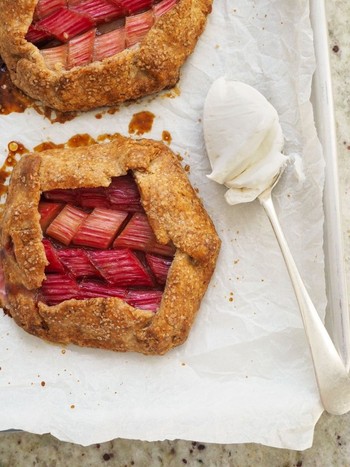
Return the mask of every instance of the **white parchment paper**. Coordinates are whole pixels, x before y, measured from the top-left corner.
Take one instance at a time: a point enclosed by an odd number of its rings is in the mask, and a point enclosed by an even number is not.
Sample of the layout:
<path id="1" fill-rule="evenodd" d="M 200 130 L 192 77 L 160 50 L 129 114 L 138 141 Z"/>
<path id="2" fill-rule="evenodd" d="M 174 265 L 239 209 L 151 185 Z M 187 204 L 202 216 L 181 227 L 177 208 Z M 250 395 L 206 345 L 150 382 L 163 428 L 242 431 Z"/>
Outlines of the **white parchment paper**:
<path id="1" fill-rule="evenodd" d="M 52 124 L 33 111 L 2 117 L 0 121 L 1 152 L 5 157 L 8 141 L 16 140 L 31 148 L 43 141 L 63 142 L 76 133 L 88 133 L 92 136 L 117 132 L 128 135 L 128 125 L 133 113 L 148 109 L 156 115 L 153 130 L 147 136 L 160 140 L 163 130 L 170 131 L 172 138 L 171 148 L 184 157 L 183 164 L 190 166 L 189 178 L 198 190 L 223 242 L 217 268 L 188 341 L 179 348 L 162 357 L 150 357 L 49 344 L 25 333 L 7 316 L 0 316 L 0 429 L 21 429 L 36 433 L 51 433 L 62 440 L 88 445 L 119 437 L 145 440 L 184 439 L 221 443 L 255 442 L 273 446 L 301 449 L 311 446 L 314 426 L 322 411 L 307 345 L 296 301 L 278 246 L 264 212 L 258 203 L 231 207 L 225 204 L 223 196 L 225 189 L 206 178 L 210 170 L 204 146 L 201 121 L 205 96 L 213 80 L 223 74 L 248 83 L 259 89 L 278 110 L 286 139 L 285 153 L 299 155 L 303 162 L 305 178 L 301 180 L 292 166 L 288 168 L 274 194 L 277 210 L 291 248 L 316 307 L 323 315 L 326 304 L 322 242 L 323 215 L 322 196 L 324 164 L 313 122 L 312 108 L 309 101 L 314 63 L 312 35 L 307 0 L 215 0 L 213 12 L 194 53 L 183 69 L 178 97 L 170 98 L 163 95 L 121 108 L 119 112 L 96 119 L 94 111 L 64 124 Z"/>

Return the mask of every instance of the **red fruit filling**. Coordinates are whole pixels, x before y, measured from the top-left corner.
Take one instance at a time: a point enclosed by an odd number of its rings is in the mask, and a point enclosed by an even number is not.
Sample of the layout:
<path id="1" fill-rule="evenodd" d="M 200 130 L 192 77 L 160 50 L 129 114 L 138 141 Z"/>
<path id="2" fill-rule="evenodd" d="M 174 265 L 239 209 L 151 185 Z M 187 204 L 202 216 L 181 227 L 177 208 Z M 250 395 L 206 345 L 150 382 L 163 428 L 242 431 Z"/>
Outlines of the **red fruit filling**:
<path id="1" fill-rule="evenodd" d="M 163 257 L 152 254 L 146 254 L 146 259 L 158 283 L 162 284 L 166 284 L 167 275 L 173 258 L 167 257 Z"/>
<path id="2" fill-rule="evenodd" d="M 104 249 L 109 247 L 117 232 L 125 220 L 128 214 L 125 212 L 112 209 L 95 208 L 77 230 L 73 238 L 73 244 Z"/>
<path id="3" fill-rule="evenodd" d="M 113 178 L 108 187 L 55 190 L 44 192 L 39 205 L 40 221 L 44 235 L 43 244 L 48 264 L 45 270 L 46 277 L 39 294 L 40 300 L 49 305 L 55 305 L 69 299 L 81 300 L 100 297 L 118 297 L 134 307 L 155 312 L 159 307 L 168 273 L 175 251 L 174 245 L 162 245 L 158 243 L 141 204 L 139 191 L 131 175 Z"/>
<path id="4" fill-rule="evenodd" d="M 41 202 L 39 206 L 40 222 L 41 227 L 43 231 L 44 233 L 50 224 L 55 218 L 64 206 L 64 204 L 60 203 Z"/>
<path id="5" fill-rule="evenodd" d="M 33 21 L 27 32 L 26 39 L 39 47 L 47 66 L 52 69 L 59 67 L 70 69 L 76 66 L 83 66 L 95 61 L 99 61 L 121 52 L 125 49 L 141 42 L 156 20 L 175 6 L 178 0 L 39 0 L 35 12 Z"/>
<path id="6" fill-rule="evenodd" d="M 134 213 L 125 228 L 115 240 L 112 247 L 119 248 L 129 248 L 137 250 L 152 252 L 158 254 L 170 256 L 174 254 L 174 248 L 170 245 L 162 245 L 158 243 L 145 213 Z"/>

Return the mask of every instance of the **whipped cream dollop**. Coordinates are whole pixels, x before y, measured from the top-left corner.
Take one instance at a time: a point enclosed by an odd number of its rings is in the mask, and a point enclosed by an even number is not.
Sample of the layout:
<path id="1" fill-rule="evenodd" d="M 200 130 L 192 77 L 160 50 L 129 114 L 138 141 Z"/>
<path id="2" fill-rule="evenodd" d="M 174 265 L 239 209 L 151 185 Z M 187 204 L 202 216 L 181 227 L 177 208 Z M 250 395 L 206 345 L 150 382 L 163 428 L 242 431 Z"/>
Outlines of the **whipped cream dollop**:
<path id="1" fill-rule="evenodd" d="M 277 112 L 264 96 L 254 88 L 242 82 L 228 80 L 223 77 L 215 81 L 209 91 L 204 105 L 204 133 L 206 146 L 212 169 L 212 173 L 207 177 L 229 188 L 225 195 L 226 200 L 230 205 L 252 201 L 269 187 L 286 164 L 288 158 L 281 153 L 284 143 L 284 139 Z"/>

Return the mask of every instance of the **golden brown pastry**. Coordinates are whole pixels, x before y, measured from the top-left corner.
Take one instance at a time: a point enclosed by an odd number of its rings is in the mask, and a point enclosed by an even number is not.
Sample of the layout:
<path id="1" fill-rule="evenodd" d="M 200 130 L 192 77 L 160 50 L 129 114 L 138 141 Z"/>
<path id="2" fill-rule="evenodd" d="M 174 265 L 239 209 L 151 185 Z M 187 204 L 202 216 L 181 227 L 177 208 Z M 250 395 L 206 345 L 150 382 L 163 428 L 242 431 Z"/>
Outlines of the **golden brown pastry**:
<path id="1" fill-rule="evenodd" d="M 146 354 L 162 354 L 185 341 L 213 273 L 220 245 L 215 229 L 175 155 L 164 144 L 149 140 L 136 141 L 119 136 L 111 143 L 71 149 L 55 149 L 24 156 L 13 171 L 2 224 L 2 259 L 6 288 L 5 310 L 29 333 L 51 341 L 123 351 L 134 351 Z"/>
<path id="2" fill-rule="evenodd" d="M 186 59 L 192 52 L 199 36 L 202 32 L 211 9 L 212 0 L 18 0 L 2 0 L 0 11 L 0 54 L 7 66 L 13 83 L 30 96 L 59 111 L 69 111 L 86 110 L 100 106 L 111 105 L 150 94 L 175 85 L 179 78 L 180 68 Z"/>

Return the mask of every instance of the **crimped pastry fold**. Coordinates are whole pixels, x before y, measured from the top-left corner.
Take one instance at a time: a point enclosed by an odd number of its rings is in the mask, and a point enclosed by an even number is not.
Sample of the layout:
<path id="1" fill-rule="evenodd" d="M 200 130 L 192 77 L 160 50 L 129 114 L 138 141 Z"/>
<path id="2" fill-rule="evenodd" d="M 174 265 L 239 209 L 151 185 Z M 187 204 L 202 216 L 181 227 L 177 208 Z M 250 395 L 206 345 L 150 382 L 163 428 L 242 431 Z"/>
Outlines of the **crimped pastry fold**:
<path id="1" fill-rule="evenodd" d="M 163 354 L 171 348 L 185 342 L 215 267 L 220 242 L 213 225 L 176 157 L 164 144 L 149 140 L 135 141 L 121 136 L 110 143 L 72 149 L 56 149 L 24 156 L 14 169 L 8 194 L 2 226 L 2 265 L 4 270 L 7 296 L 5 309 L 25 331 L 48 340 L 122 351 L 134 351 L 146 354 Z M 109 186 L 112 177 L 124 175 L 128 170 L 133 173 L 140 192 L 142 205 L 159 243 L 166 244 L 171 240 L 177 249 L 169 272 L 161 303 L 157 313 L 134 308 L 119 298 L 92 298 L 85 300 L 67 300 L 51 307 L 40 301 L 39 291 L 45 276 L 46 257 L 43 245 L 38 205 L 42 191 L 57 189 Z"/>

